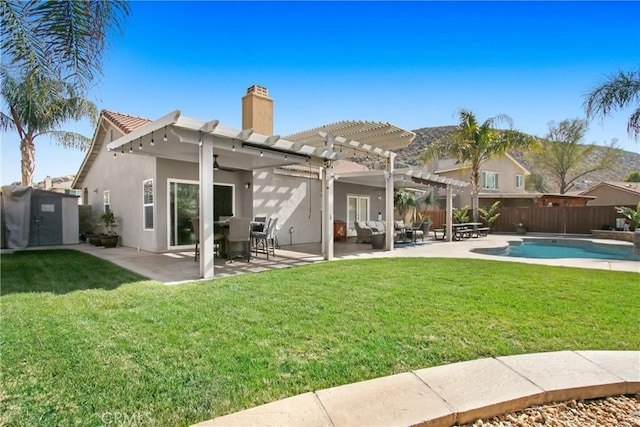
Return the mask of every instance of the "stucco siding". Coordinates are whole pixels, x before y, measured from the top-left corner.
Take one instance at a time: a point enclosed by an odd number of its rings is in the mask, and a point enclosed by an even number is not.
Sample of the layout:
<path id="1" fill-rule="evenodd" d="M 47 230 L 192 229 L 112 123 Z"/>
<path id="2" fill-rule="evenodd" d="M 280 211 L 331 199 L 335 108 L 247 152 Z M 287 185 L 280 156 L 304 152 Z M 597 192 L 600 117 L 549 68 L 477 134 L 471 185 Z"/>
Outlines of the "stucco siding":
<path id="1" fill-rule="evenodd" d="M 346 222 L 348 214 L 348 205 L 347 196 L 351 195 L 368 196 L 370 199 L 368 216 L 370 220 L 377 220 L 379 212 L 384 219 L 385 211 L 385 190 L 381 188 L 357 185 L 338 181 L 334 187 L 334 215 L 335 219 L 341 220 Z M 381 199 L 377 200 L 379 196 Z"/>
<path id="2" fill-rule="evenodd" d="M 101 216 L 104 212 L 103 193 L 108 189 L 110 200 L 110 209 L 115 215 L 118 221 L 117 231 L 120 236 L 120 245 L 134 247 L 151 251 L 155 250 L 151 240 L 144 235 L 142 221 L 142 180 L 155 176 L 155 158 L 147 156 L 137 155 L 127 153 L 123 154 L 118 153 L 115 159 L 113 153 L 106 150 L 106 144 L 103 144 L 81 186 L 87 189 L 88 203 L 91 207 L 92 217 L 92 223 L 98 224 Z"/>
<path id="3" fill-rule="evenodd" d="M 609 186 L 601 186 L 588 192 L 584 192 L 583 195 L 597 197 L 588 203 L 592 206 L 606 206 L 637 205 L 640 200 L 640 195 L 636 194 Z"/>
<path id="4" fill-rule="evenodd" d="M 274 173 L 273 169 L 256 170 L 253 175 L 253 215 L 272 217 L 278 217 L 277 236 L 280 246 L 305 243 L 316 243 L 321 241 L 321 224 L 322 218 L 321 211 L 322 199 L 320 182 L 317 178 L 278 173 Z"/>
<path id="5" fill-rule="evenodd" d="M 480 168 L 479 185 L 479 193 L 486 195 L 494 193 L 496 194 L 505 193 L 511 194 L 516 193 L 526 194 L 524 184 L 521 188 L 516 187 L 516 175 L 526 176 L 526 172 L 515 163 L 508 157 L 503 156 L 501 157 L 495 157 L 482 163 Z M 471 207 L 471 187 L 469 186 L 454 191 L 453 207 L 458 208 L 466 205 Z M 438 175 L 463 181 L 470 182 L 470 169 L 458 169 L 441 172 L 437 172 Z M 482 178 L 483 172 L 492 172 L 498 174 L 498 189 L 483 188 L 483 182 Z M 441 192 L 440 197 L 444 198 L 444 192 Z"/>

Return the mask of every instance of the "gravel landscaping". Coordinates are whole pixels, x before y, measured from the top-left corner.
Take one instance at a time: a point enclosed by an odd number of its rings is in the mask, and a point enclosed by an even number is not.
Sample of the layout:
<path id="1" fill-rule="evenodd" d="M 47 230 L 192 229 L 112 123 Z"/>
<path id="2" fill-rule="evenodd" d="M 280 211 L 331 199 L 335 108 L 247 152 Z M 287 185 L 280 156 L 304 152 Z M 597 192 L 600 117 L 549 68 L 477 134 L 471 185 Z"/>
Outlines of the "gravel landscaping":
<path id="1" fill-rule="evenodd" d="M 586 400 L 573 400 L 565 402 L 539 406 L 512 413 L 502 415 L 486 420 L 479 420 L 471 424 L 466 424 L 460 427 L 509 427 L 552 426 L 556 427 L 600 426 L 640 427 L 640 408 L 639 395 L 633 396 L 615 396 L 602 399 Z"/>

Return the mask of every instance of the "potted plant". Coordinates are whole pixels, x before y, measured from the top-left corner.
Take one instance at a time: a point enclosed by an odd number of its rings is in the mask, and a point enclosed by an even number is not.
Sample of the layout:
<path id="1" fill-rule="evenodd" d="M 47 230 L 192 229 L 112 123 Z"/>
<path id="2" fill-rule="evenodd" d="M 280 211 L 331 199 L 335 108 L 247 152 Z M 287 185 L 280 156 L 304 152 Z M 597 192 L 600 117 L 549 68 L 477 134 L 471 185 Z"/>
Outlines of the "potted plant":
<path id="1" fill-rule="evenodd" d="M 638 255 L 640 255 L 640 201 L 635 210 L 631 208 L 625 207 L 615 207 L 616 211 L 625 217 L 629 222 L 629 230 L 635 232 L 633 241 L 634 245 L 634 252 Z"/>
<path id="2" fill-rule="evenodd" d="M 519 234 L 523 235 L 527 233 L 527 228 L 525 227 L 523 223 L 520 222 L 516 224 L 516 232 Z"/>
<path id="3" fill-rule="evenodd" d="M 501 214 L 497 211 L 499 207 L 500 201 L 496 201 L 488 210 L 482 208 L 478 208 L 479 215 L 482 220 L 486 223 L 489 228 L 489 233 L 493 232 L 493 225 L 498 218 Z"/>
<path id="4" fill-rule="evenodd" d="M 461 224 L 463 224 L 469 222 L 469 217 L 468 210 L 469 212 L 469 207 L 470 206 L 466 205 L 461 208 L 457 209 L 458 208 L 454 208 L 453 212 L 453 216 L 456 221 Z"/>
<path id="5" fill-rule="evenodd" d="M 405 222 L 406 217 L 408 212 L 412 211 L 414 209 L 418 208 L 419 205 L 415 193 L 409 190 L 404 189 L 400 189 L 395 192 L 394 197 L 394 206 L 398 211 L 403 222 Z"/>
<path id="6" fill-rule="evenodd" d="M 429 229 L 432 221 L 430 216 L 420 212 L 416 213 L 417 219 L 417 227 L 421 227 L 420 228 L 425 234 L 425 236 L 428 235 Z"/>
<path id="7" fill-rule="evenodd" d="M 115 231 L 115 227 L 117 226 L 117 219 L 112 211 L 108 211 L 103 213 L 100 218 L 105 230 L 106 230 L 106 234 L 100 236 L 102 246 L 108 248 L 112 248 L 117 245 L 119 236 Z"/>
<path id="8" fill-rule="evenodd" d="M 100 236 L 102 232 L 102 227 L 103 229 L 101 222 L 97 222 L 99 223 L 92 223 L 92 231 L 88 236 L 88 240 L 87 238 L 88 243 L 94 246 L 100 246 L 101 244 L 101 238 Z"/>
<path id="9" fill-rule="evenodd" d="M 616 211 L 627 219 L 629 223 L 629 230 L 634 232 L 640 223 L 640 202 L 639 202 L 636 209 L 631 208 L 627 207 L 615 207 Z"/>

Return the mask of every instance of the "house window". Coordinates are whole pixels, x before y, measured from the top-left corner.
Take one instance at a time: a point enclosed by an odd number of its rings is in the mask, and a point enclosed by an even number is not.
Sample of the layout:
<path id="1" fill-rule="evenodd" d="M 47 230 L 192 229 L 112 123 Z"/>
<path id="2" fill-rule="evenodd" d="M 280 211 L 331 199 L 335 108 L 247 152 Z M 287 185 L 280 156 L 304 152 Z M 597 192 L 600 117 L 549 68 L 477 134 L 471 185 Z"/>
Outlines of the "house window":
<path id="1" fill-rule="evenodd" d="M 105 190 L 103 193 L 103 198 L 104 212 L 109 212 L 110 210 L 110 192 L 109 190 Z"/>
<path id="2" fill-rule="evenodd" d="M 154 202 L 153 183 L 153 179 L 143 180 L 143 224 L 145 230 L 153 230 L 154 226 Z"/>
<path id="3" fill-rule="evenodd" d="M 492 172 L 482 172 L 482 188 L 485 189 L 490 189 L 497 190 L 498 188 L 498 173 Z"/>
<path id="4" fill-rule="evenodd" d="M 516 189 L 520 189 L 524 188 L 524 176 L 520 174 L 518 174 L 514 177 L 516 177 L 516 181 L 515 183 Z"/>

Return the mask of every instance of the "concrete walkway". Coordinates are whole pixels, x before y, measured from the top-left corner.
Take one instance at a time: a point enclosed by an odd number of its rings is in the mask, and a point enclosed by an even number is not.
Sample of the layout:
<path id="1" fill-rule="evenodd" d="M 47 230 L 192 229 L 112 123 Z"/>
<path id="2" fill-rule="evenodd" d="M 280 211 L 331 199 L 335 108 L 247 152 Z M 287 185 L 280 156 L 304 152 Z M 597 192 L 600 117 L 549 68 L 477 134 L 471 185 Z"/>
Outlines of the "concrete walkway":
<path id="1" fill-rule="evenodd" d="M 482 359 L 419 370 L 303 394 L 200 423 L 197 427 L 230 426 L 293 426 L 300 427 L 323 426 L 452 426 L 527 408 L 531 406 L 575 399 L 588 399 L 619 395 L 640 393 L 640 351 L 560 351 Z"/>

